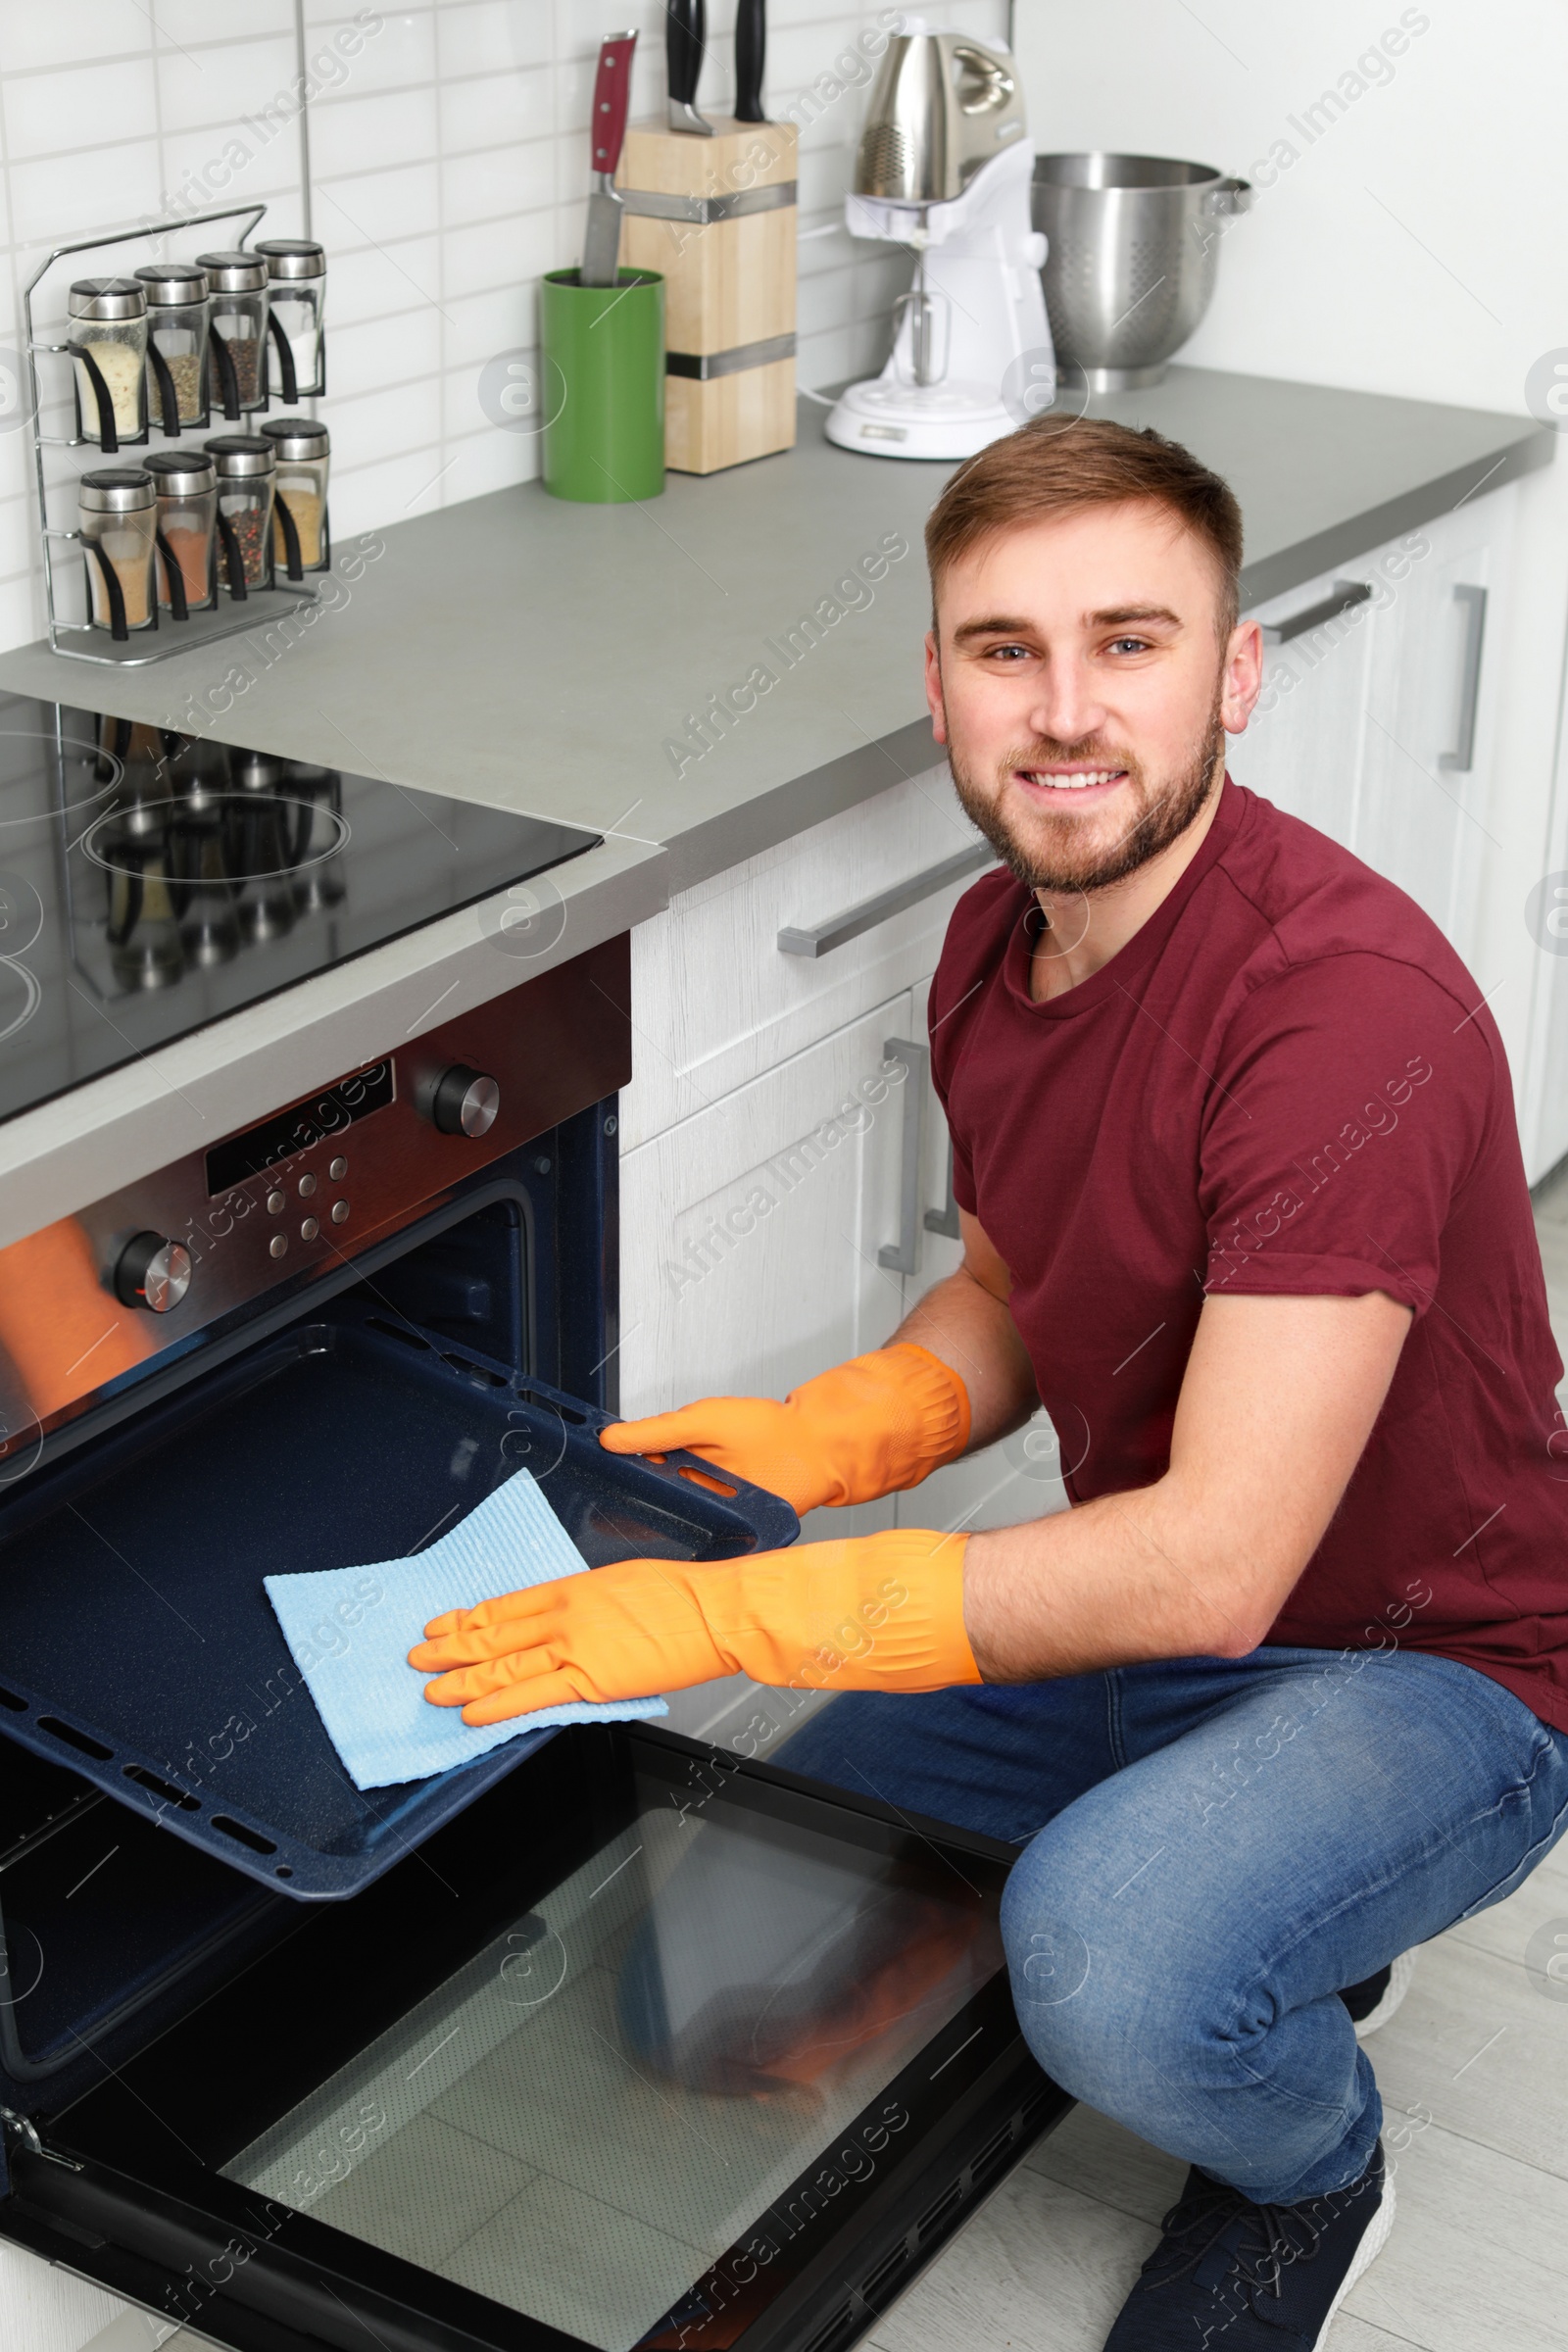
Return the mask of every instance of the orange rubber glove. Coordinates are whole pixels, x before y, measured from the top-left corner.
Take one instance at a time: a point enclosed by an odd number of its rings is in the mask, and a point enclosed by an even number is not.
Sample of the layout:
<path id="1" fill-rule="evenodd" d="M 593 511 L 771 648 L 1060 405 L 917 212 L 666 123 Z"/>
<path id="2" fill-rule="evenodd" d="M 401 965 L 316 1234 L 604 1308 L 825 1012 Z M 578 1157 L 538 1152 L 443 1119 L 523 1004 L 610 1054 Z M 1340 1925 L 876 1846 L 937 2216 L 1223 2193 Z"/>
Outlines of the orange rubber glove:
<path id="1" fill-rule="evenodd" d="M 874 1499 L 910 1487 L 962 1452 L 970 1432 L 970 1402 L 960 1376 L 927 1350 L 912 1343 L 901 1343 L 848 1361 L 808 1381 L 783 1399 L 713 1397 L 645 1419 L 612 1424 L 601 1432 L 601 1444 L 612 1452 L 644 1454 L 685 1449 L 790 1501 L 797 1512 Z"/>
<path id="2" fill-rule="evenodd" d="M 963 1625 L 964 1536 L 895 1530 L 707 1564 L 639 1558 L 506 1594 L 433 1619 L 409 1663 L 439 1674 L 423 1694 L 436 1705 L 462 1705 L 464 1722 L 480 1727 L 574 1700 L 602 1701 L 648 1696 L 741 1672 L 767 1686 L 921 1691 L 982 1681 Z"/>

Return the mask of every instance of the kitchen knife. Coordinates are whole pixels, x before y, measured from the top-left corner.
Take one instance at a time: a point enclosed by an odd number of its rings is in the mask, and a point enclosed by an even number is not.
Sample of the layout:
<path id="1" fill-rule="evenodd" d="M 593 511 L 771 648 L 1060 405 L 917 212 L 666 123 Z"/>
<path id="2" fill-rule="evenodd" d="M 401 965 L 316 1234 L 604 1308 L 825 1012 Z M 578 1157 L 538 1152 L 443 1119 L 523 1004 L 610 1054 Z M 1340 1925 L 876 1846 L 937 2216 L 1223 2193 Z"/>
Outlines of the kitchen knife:
<path id="1" fill-rule="evenodd" d="M 595 181 L 588 202 L 588 215 L 579 277 L 581 285 L 607 287 L 617 284 L 622 200 L 613 185 L 629 113 L 631 65 L 637 37 L 635 30 L 606 36 L 601 47 L 593 98 L 591 137 Z"/>
<path id="2" fill-rule="evenodd" d="M 706 49 L 706 0 L 665 0 L 668 101 L 668 121 L 671 131 L 713 136 L 712 126 L 696 111 L 695 100 Z"/>
<path id="3" fill-rule="evenodd" d="M 738 0 L 734 33 L 734 52 L 736 82 L 735 116 L 738 121 L 757 122 L 765 121 L 761 97 L 765 56 L 765 0 Z"/>

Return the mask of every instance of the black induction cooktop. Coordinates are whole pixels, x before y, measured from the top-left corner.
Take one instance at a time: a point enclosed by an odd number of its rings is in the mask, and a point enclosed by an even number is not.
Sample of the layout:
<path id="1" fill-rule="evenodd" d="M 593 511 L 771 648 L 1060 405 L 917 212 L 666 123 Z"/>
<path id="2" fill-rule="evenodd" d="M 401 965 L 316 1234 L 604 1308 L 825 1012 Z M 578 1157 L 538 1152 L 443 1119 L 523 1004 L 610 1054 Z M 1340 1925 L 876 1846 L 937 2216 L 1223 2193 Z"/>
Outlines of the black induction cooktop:
<path id="1" fill-rule="evenodd" d="M 505 891 L 599 844 L 590 830 L 469 804 L 388 780 L 273 757 L 237 744 L 22 697 L 0 695 L 0 1120 L 13 1115 L 457 908 Z M 551 941 L 550 893 L 527 894 L 497 932 L 497 951 L 525 958 Z"/>

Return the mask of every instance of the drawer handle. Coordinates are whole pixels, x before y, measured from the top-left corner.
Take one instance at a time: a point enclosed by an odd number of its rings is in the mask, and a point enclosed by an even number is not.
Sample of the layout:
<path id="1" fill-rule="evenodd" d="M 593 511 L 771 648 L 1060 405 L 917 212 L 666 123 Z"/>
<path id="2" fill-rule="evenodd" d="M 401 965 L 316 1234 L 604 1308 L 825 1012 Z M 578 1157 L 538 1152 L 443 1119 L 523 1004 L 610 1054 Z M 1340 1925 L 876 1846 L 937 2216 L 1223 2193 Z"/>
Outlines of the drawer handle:
<path id="1" fill-rule="evenodd" d="M 1477 720 L 1488 591 L 1481 585 L 1460 583 L 1454 586 L 1454 598 L 1467 608 L 1466 638 L 1462 660 L 1460 706 L 1456 749 L 1440 755 L 1438 765 L 1445 772 L 1468 773 L 1472 769 Z"/>
<path id="2" fill-rule="evenodd" d="M 941 890 L 965 875 L 996 861 L 997 852 L 983 840 L 908 881 L 885 891 L 810 929 L 786 927 L 777 934 L 777 948 L 784 954 L 814 958 L 825 955 Z"/>
<path id="3" fill-rule="evenodd" d="M 1330 595 L 1281 621 L 1261 624 L 1264 640 L 1273 644 L 1284 644 L 1369 601 L 1373 592 L 1370 582 L 1337 581 Z"/>
<path id="4" fill-rule="evenodd" d="M 885 1269 L 908 1276 L 919 1271 L 920 1232 L 919 1190 L 923 1113 L 929 1056 L 927 1047 L 896 1038 L 884 1042 L 884 1061 L 903 1061 L 906 1070 L 902 1110 L 900 1192 L 900 1226 L 898 1242 L 878 1248 L 878 1265 Z"/>

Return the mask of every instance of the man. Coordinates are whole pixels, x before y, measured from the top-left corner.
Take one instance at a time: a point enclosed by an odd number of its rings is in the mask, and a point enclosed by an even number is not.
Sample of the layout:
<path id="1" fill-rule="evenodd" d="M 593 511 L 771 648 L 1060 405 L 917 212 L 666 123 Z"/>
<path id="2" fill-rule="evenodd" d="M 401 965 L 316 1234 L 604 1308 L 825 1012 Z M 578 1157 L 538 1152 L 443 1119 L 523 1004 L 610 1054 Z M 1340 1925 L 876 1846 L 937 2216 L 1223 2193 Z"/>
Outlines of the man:
<path id="1" fill-rule="evenodd" d="M 1426 916 L 1346 852 L 1224 778 L 1224 735 L 1244 730 L 1260 687 L 1260 631 L 1237 615 L 1242 522 L 1229 489 L 1174 444 L 1104 422 L 1042 420 L 981 454 L 949 482 L 927 530 L 935 605 L 926 685 L 961 802 L 1004 858 L 956 907 L 932 994 L 933 1071 L 948 1113 L 965 1255 L 882 1350 L 820 1376 L 784 1401 L 717 1399 L 605 1433 L 616 1451 L 686 1446 L 808 1506 L 889 1494 L 1047 1408 L 1074 1466 L 1070 1512 L 977 1536 L 903 1530 L 702 1568 L 637 1561 L 436 1621 L 414 1664 L 443 1670 L 428 1695 L 485 1723 L 567 1696 L 628 1696 L 743 1669 L 771 1684 L 823 1680 L 848 1690 L 788 1744 L 789 1766 L 1019 1843 L 1002 1919 L 1021 2027 L 1058 2082 L 1194 2167 L 1108 2346 L 1314 2346 L 1391 2226 L 1377 2087 L 1353 2022 L 1411 1947 L 1513 1890 L 1568 1821 L 1568 1438 L 1502 1045 L 1477 986 Z"/>

